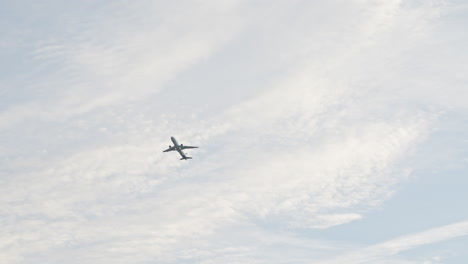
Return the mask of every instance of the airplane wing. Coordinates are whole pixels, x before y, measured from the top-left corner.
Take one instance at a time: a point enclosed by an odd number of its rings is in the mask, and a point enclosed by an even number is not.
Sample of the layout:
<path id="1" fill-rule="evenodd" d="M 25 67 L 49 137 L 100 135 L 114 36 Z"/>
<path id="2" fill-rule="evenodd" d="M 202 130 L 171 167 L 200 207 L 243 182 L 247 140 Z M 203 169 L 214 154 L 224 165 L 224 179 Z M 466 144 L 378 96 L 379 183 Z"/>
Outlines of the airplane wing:
<path id="1" fill-rule="evenodd" d="M 183 145 L 182 144 L 181 149 L 190 149 L 197 148 L 199 147 L 193 146 L 187 146 Z"/>
<path id="2" fill-rule="evenodd" d="M 176 150 L 175 147 L 169 147 L 169 148 L 163 151 L 163 152 L 167 152 Z"/>

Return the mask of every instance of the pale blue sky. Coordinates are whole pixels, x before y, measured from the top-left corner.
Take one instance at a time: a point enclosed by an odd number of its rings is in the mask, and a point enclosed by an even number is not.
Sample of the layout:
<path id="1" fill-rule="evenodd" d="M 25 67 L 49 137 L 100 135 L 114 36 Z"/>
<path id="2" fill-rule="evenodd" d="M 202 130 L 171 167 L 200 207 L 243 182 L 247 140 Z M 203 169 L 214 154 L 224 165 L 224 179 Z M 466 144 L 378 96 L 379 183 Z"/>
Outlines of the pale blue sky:
<path id="1" fill-rule="evenodd" d="M 460 0 L 402 0 L 252 1 L 239 0 L 217 1 L 121 1 L 0 1 L 0 218 L 0 262 L 13 264 L 56 263 L 169 263 L 322 263 L 447 264 L 467 262 L 468 213 L 466 209 L 468 149 L 467 27 L 468 4 Z M 201 146 L 188 152 L 195 159 L 182 163 L 176 153 L 163 153 L 173 135 L 183 144 Z"/>

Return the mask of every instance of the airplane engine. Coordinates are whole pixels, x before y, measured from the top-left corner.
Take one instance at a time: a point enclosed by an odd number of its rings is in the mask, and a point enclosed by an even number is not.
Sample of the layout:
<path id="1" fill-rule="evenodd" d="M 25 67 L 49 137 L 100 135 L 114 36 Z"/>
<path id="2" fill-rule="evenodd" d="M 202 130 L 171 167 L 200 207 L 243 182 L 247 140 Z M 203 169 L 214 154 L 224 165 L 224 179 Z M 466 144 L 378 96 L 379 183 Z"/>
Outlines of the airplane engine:
<path id="1" fill-rule="evenodd" d="M 171 148 L 171 145 L 169 145 L 169 148 Z"/>
<path id="2" fill-rule="evenodd" d="M 181 147 L 183 147 L 183 144 L 180 144 Z"/>

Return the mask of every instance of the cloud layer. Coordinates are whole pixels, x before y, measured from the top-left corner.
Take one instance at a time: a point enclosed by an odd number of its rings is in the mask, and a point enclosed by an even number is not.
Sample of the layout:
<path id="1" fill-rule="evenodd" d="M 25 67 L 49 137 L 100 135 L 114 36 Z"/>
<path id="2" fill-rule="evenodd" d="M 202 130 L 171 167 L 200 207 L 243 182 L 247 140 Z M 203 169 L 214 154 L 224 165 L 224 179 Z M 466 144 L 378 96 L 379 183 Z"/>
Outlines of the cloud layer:
<path id="1" fill-rule="evenodd" d="M 457 33 L 463 27 L 443 24 L 454 14 L 463 13 L 466 7 L 456 2 L 434 1 L 333 1 L 253 2 L 233 1 L 143 1 L 138 3 L 120 1 L 110 4 L 56 6 L 65 16 L 52 15 L 47 19 L 38 13 L 47 12 L 47 2 L 25 25 L 15 24 L 1 45 L 26 55 L 27 68 L 2 79 L 0 86 L 5 97 L 0 117 L 2 131 L 0 187 L 1 225 L 0 261 L 11 263 L 341 263 L 344 259 L 353 263 L 413 263 L 398 257 L 400 253 L 422 245 L 466 235 L 466 221 L 370 245 L 315 237 L 309 230 L 325 230 L 357 221 L 383 206 L 408 179 L 412 168 L 406 161 L 430 138 L 440 117 L 452 113 L 466 113 L 466 106 L 459 100 L 465 92 L 465 77 L 450 78 L 453 72 L 461 72 L 461 58 L 445 56 L 442 64 L 434 63 L 454 41 L 455 34 L 446 34 L 439 42 L 434 41 L 447 26 Z M 174 135 L 183 143 L 202 147 L 191 152 L 195 159 L 181 163 L 174 153 L 160 153 L 170 144 L 169 137 Z M 13 4 L 8 9 L 20 18 L 27 15 Z M 59 24 L 48 26 L 49 20 Z"/>

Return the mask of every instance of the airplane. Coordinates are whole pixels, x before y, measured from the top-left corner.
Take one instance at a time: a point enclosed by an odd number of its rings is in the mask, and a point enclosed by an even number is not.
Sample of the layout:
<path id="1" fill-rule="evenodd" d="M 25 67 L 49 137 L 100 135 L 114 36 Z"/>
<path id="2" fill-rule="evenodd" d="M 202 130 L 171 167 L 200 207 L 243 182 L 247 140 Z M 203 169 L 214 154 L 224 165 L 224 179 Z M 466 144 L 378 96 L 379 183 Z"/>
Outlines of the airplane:
<path id="1" fill-rule="evenodd" d="M 199 147 L 191 146 L 184 146 L 183 144 L 179 144 L 175 138 L 173 137 L 171 137 L 171 141 L 173 142 L 174 146 L 168 146 L 170 147 L 162 152 L 176 151 L 180 153 L 179 154 L 183 157 L 179 160 L 183 160 L 192 159 L 192 157 L 187 157 L 185 153 L 184 154 L 183 149 L 190 149 L 197 148 Z"/>

